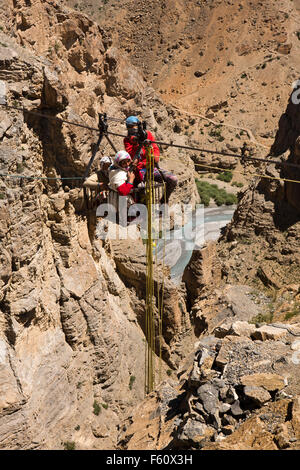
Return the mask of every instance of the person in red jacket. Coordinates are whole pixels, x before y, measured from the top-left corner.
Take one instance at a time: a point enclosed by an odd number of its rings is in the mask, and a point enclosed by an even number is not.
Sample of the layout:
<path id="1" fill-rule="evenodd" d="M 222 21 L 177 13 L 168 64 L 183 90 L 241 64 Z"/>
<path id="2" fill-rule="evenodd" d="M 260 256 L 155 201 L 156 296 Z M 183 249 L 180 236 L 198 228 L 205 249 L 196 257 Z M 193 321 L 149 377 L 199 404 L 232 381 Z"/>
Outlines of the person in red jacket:
<path id="1" fill-rule="evenodd" d="M 158 146 L 154 141 L 154 137 L 150 131 L 140 130 L 139 127 L 141 123 L 136 116 L 129 116 L 126 120 L 126 125 L 128 132 L 128 136 L 124 138 L 124 146 L 126 151 L 132 157 L 132 164 L 136 169 L 137 180 L 136 180 L 137 184 L 145 182 L 146 164 L 146 147 L 150 145 L 153 147 L 154 161 L 158 165 L 160 153 Z M 177 185 L 177 177 L 165 170 L 154 168 L 154 181 L 161 182 L 165 181 L 166 185 L 166 202 L 162 197 L 161 203 L 168 202 L 170 196 Z M 141 131 L 144 135 L 140 135 Z"/>
<path id="2" fill-rule="evenodd" d="M 133 189 L 133 185 L 135 178 L 135 173 L 129 170 L 129 165 L 131 162 L 131 158 L 129 154 L 125 151 L 121 149 L 116 155 L 113 162 L 109 169 L 109 187 L 113 190 L 117 192 L 121 196 L 127 196 L 131 193 Z"/>
<path id="3" fill-rule="evenodd" d="M 109 190 L 108 203 L 115 208 L 116 220 L 120 225 L 126 225 L 128 221 L 134 220 L 134 217 L 127 217 L 127 210 L 130 205 L 134 204 L 133 190 L 134 188 L 135 173 L 128 168 L 131 162 L 131 156 L 124 150 L 120 150 L 115 156 L 113 163 L 109 168 L 109 187 L 111 191 Z"/>

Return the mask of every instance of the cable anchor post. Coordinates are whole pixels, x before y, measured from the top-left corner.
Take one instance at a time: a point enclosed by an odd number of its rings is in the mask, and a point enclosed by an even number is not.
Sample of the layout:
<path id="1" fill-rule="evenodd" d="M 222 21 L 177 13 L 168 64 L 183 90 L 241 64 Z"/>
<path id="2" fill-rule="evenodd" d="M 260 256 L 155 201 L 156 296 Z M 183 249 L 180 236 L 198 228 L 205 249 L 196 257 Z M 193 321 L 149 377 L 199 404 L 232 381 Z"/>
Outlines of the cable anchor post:
<path id="1" fill-rule="evenodd" d="M 85 181 L 88 176 L 93 163 L 100 146 L 102 140 L 104 135 L 107 133 L 107 128 L 108 128 L 106 120 L 107 120 L 106 115 L 107 114 L 100 114 L 99 112 L 98 117 L 98 122 L 99 136 L 96 144 L 92 152 L 92 155 L 86 168 L 83 178 L 83 182 Z M 87 189 L 83 188 L 84 199 L 86 208 L 90 209 L 90 199 L 87 193 Z"/>
<path id="2" fill-rule="evenodd" d="M 117 150 L 113 143 L 108 135 L 108 130 L 107 115 L 106 113 L 100 114 L 99 112 L 99 125 L 98 125 L 100 132 L 102 132 L 106 139 L 108 141 L 115 153 L 117 153 Z"/>
<path id="3" fill-rule="evenodd" d="M 99 117 L 98 126 L 99 132 L 99 136 L 96 144 L 92 153 L 92 155 L 85 171 L 83 179 L 85 180 L 86 179 L 88 175 L 95 158 L 96 155 L 99 149 L 103 137 L 107 131 L 106 115 L 100 114 L 97 116 Z"/>
<path id="4" fill-rule="evenodd" d="M 241 155 L 240 159 L 242 164 L 246 164 L 247 160 L 249 160 L 249 149 L 246 142 L 244 142 L 242 147 L 241 148 Z"/>
<path id="5" fill-rule="evenodd" d="M 107 120 L 107 114 L 105 113 L 98 113 L 98 126 L 100 135 L 102 134 L 106 136 L 107 136 L 108 127 Z"/>

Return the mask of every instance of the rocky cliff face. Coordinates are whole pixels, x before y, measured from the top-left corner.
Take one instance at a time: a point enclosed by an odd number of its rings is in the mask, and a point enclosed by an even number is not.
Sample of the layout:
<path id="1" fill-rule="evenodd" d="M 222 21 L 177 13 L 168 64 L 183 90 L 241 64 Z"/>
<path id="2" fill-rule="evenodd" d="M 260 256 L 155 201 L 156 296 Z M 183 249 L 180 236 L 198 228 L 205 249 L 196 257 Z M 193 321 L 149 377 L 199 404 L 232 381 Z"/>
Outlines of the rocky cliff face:
<path id="1" fill-rule="evenodd" d="M 293 284 L 298 283 L 300 262 L 299 255 L 300 226 L 299 185 L 296 181 L 300 178 L 298 168 L 281 165 L 265 164 L 260 167 L 260 171 L 265 174 L 266 178 L 257 178 L 248 189 L 241 194 L 238 208 L 231 223 L 224 232 L 223 239 L 228 243 L 224 243 L 219 253 L 224 260 L 223 267 L 224 276 L 228 279 L 238 278 L 242 280 L 250 280 L 256 277 L 265 285 L 276 289 Z M 293 164 L 299 164 L 299 106 L 292 101 L 295 92 L 293 92 L 285 112 L 280 118 L 275 139 L 270 151 L 272 159 Z M 226 256 L 230 252 L 230 262 L 226 263 Z M 284 182 L 280 178 L 289 180 Z M 241 269 L 233 269 L 234 266 Z"/>
<path id="2" fill-rule="evenodd" d="M 218 243 L 211 243 L 193 255 L 184 275 L 185 284 L 177 288 L 166 278 L 161 374 L 159 387 L 144 400 L 145 310 L 145 257 L 142 243 L 104 243 L 95 237 L 95 215 L 80 212 L 80 183 L 74 178 L 83 175 L 97 136 L 89 130 L 0 107 L 0 172 L 14 174 L 15 178 L 0 178 L 0 448 L 5 449 L 147 449 L 270 449 L 299 448 L 299 213 L 298 192 L 294 184 L 255 178 L 249 187 L 241 192 L 238 208 Z M 0 84 L 8 103 L 96 127 L 99 111 L 122 119 L 137 112 L 159 139 L 185 144 L 210 132 L 188 133 L 196 121 L 161 98 L 131 63 L 129 57 L 117 49 L 113 32 L 101 28 L 84 13 L 71 10 L 56 0 L 1 2 L 0 59 Z M 263 20 L 273 25 L 263 44 L 242 44 L 235 57 L 241 66 L 250 57 L 254 75 L 267 72 L 266 78 L 274 77 L 275 57 L 263 58 L 267 46 L 274 46 L 274 34 L 280 45 L 287 43 L 285 12 L 274 19 L 268 2 L 268 17 Z M 188 157 L 169 149 L 164 151 L 161 165 L 176 171 L 180 182 L 171 202 L 197 202 L 193 165 Z M 298 107 L 290 103 L 280 122 L 272 153 L 275 159 L 289 150 L 283 157 L 298 164 Z M 222 2 L 197 2 L 209 21 L 207 36 L 223 7 Z M 208 77 L 206 110 L 220 116 L 229 104 L 211 110 L 215 76 L 207 72 L 194 78 Z M 267 165 L 258 169 L 271 177 L 297 178 L 289 171 Z M 210 138 L 222 149 L 224 137 L 218 132 Z M 195 38 L 178 44 L 181 52 L 188 51 Z M 244 93 L 244 76 L 235 81 L 238 92 Z M 282 48 L 277 62 L 284 61 L 291 48 Z M 58 179 L 47 180 L 18 177 L 31 175 Z M 177 12 L 182 12 L 182 4 L 170 2 Z M 119 123 L 111 122 L 110 130 L 120 131 Z M 225 160 L 217 163 L 229 168 L 233 164 Z M 106 141 L 102 153 L 112 153 Z M 228 134 L 229 145 L 235 145 L 234 136 Z M 122 140 L 115 138 L 115 145 L 122 149 Z M 293 36 L 293 54 L 299 46 Z M 292 63 L 289 71 L 291 79 L 295 78 Z M 257 19 L 251 17 L 251 26 L 255 29 Z M 230 90 L 230 99 L 234 100 L 236 90 Z M 232 83 L 232 76 L 226 74 L 227 83 Z M 192 57 L 197 47 L 196 42 L 191 49 Z M 249 140 L 256 141 L 247 129 Z M 248 173 L 257 172 L 252 165 Z M 207 114 L 206 122 L 215 117 Z M 210 47 L 206 54 L 214 56 Z M 60 180 L 72 176 L 73 180 Z"/>
<path id="3" fill-rule="evenodd" d="M 80 185 L 77 179 L 64 181 L 58 178 L 82 176 L 97 136 L 90 131 L 16 111 L 0 108 L 1 126 L 1 172 L 18 175 L 14 178 L 1 178 L 0 187 L 0 397 L 0 448 L 5 449 L 58 449 L 74 445 L 80 449 L 114 448 L 120 415 L 144 397 L 144 291 L 142 285 L 130 284 L 128 260 L 124 258 L 121 248 L 113 250 L 95 238 L 95 218 L 78 213 Z M 166 130 L 172 119 L 153 89 L 149 88 L 138 72 L 118 50 L 110 47 L 110 41 L 99 27 L 85 15 L 67 10 L 61 2 L 49 1 L 16 1 L 1 4 L 0 80 L 9 104 L 97 127 L 97 113 L 106 111 L 110 115 L 122 118 L 138 111 L 160 135 L 161 128 L 152 111 L 156 109 Z M 168 325 L 163 333 L 165 339 L 163 372 L 169 367 L 175 367 L 179 352 L 172 346 L 183 334 L 190 333 L 190 324 L 183 300 L 171 286 L 169 292 Z M 189 180 L 191 191 L 185 194 L 186 201 L 194 203 L 197 197 L 192 172 L 179 162 L 180 183 L 176 200 Z M 30 176 L 55 178 L 51 180 L 18 178 L 18 176 Z M 139 264 L 141 284 L 145 276 L 145 265 Z M 113 154 L 107 143 L 101 151 Z M 114 145 L 123 148 L 120 139 Z M 176 326 L 170 319 L 176 315 Z"/>

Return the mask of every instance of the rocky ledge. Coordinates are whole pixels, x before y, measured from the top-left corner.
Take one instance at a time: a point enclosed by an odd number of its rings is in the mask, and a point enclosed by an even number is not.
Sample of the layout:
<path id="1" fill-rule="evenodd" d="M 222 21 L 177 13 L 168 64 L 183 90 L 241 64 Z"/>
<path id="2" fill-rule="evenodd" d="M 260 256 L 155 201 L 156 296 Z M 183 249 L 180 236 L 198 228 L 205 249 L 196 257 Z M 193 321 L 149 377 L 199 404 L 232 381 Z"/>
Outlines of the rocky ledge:
<path id="1" fill-rule="evenodd" d="M 152 394 L 125 423 L 119 439 L 119 448 L 132 450 L 140 448 L 157 449 L 201 449 L 254 450 L 299 449 L 300 427 L 300 380 L 299 375 L 300 353 L 300 324 L 264 326 L 258 327 L 247 322 L 236 321 L 217 329 L 215 335 L 205 336 L 195 344 L 195 349 L 177 375 L 177 379 L 163 382 L 158 391 Z M 143 422 L 147 422 L 147 426 L 142 426 Z"/>

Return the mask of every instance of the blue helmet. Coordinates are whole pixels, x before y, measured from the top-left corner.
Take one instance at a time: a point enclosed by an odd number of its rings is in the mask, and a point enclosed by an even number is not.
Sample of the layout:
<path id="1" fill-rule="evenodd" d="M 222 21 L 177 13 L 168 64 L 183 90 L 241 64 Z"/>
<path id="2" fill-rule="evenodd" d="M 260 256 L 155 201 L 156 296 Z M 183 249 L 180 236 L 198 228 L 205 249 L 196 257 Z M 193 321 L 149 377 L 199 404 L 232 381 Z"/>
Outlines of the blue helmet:
<path id="1" fill-rule="evenodd" d="M 139 119 L 135 116 L 130 116 L 126 119 L 125 124 L 126 122 L 126 127 L 130 127 L 136 125 L 138 125 L 140 123 Z"/>

